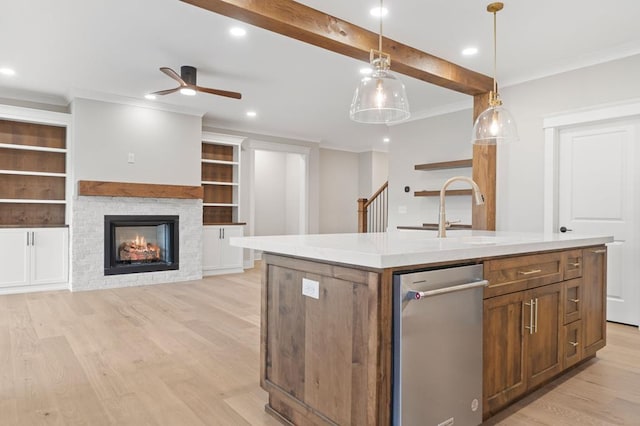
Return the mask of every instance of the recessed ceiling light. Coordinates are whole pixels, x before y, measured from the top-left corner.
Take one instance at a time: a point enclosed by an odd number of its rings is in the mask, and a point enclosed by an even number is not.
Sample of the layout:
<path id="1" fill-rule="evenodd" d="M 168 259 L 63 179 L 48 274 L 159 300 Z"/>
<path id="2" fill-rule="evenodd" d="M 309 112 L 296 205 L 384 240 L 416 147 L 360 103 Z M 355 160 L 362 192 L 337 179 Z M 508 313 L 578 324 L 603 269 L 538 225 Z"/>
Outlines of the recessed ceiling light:
<path id="1" fill-rule="evenodd" d="M 244 28 L 238 27 L 232 27 L 229 31 L 230 34 L 235 37 L 242 37 L 246 35 L 246 31 Z"/>
<path id="2" fill-rule="evenodd" d="M 7 76 L 13 76 L 16 74 L 15 70 L 14 70 L 10 68 L 0 68 L 0 74 Z"/>
<path id="3" fill-rule="evenodd" d="M 384 143 L 388 143 L 390 142 L 390 138 L 388 137 L 384 137 L 383 140 Z"/>
<path id="4" fill-rule="evenodd" d="M 246 114 L 248 117 L 252 117 L 252 118 L 257 116 L 257 113 L 254 111 L 247 111 Z"/>
<path id="5" fill-rule="evenodd" d="M 368 75 L 372 74 L 373 70 L 369 67 L 365 67 L 360 69 L 360 74 L 364 75 Z"/>
<path id="6" fill-rule="evenodd" d="M 478 52 L 478 48 L 474 47 L 468 47 L 462 50 L 462 55 L 467 56 L 472 56 L 477 54 Z"/>
<path id="7" fill-rule="evenodd" d="M 384 7 L 380 8 L 381 7 L 375 7 L 370 10 L 370 14 L 375 17 L 380 17 L 380 16 L 384 17 L 385 16 L 388 14 L 388 9 Z"/>
<path id="8" fill-rule="evenodd" d="M 150 100 L 154 100 L 156 99 L 156 95 L 152 94 L 147 94 L 143 97 L 145 97 L 145 99 Z"/>
<path id="9" fill-rule="evenodd" d="M 193 89 L 186 87 L 180 89 L 180 93 L 184 95 L 191 96 L 192 96 L 196 95 L 196 91 Z"/>

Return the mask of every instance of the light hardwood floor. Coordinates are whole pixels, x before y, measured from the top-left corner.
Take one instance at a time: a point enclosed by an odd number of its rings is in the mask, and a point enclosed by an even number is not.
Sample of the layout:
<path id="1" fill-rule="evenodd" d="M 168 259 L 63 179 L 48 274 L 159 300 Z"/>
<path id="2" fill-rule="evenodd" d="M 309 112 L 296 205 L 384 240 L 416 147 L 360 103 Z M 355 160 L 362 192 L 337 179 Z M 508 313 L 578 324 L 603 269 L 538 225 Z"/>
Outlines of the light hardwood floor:
<path id="1" fill-rule="evenodd" d="M 263 411 L 267 396 L 258 385 L 260 273 L 255 269 L 242 274 L 213 277 L 194 282 L 76 293 L 53 292 L 0 296 L 0 425 L 279 425 L 277 421 Z M 608 324 L 608 345 L 595 359 L 575 370 L 568 377 L 556 381 L 486 423 L 504 425 L 640 425 L 640 333 L 637 328 Z"/>

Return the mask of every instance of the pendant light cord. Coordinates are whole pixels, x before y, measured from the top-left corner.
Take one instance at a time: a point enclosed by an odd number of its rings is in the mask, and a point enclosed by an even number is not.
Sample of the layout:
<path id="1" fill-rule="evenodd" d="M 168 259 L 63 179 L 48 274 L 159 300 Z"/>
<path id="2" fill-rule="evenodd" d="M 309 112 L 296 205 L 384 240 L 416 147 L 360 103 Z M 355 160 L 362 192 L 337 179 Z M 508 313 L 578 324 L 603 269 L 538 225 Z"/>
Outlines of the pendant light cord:
<path id="1" fill-rule="evenodd" d="M 379 24 L 379 43 L 378 48 L 379 54 L 379 58 L 382 59 L 382 30 L 383 22 L 382 24 L 383 18 L 383 0 L 380 0 L 380 8 L 379 13 L 380 17 Z"/>
<path id="2" fill-rule="evenodd" d="M 494 47 L 493 45 L 494 51 L 494 71 L 493 73 L 494 99 L 497 95 L 497 40 L 497 33 L 496 16 L 497 12 L 495 10 L 493 13 L 494 20 L 493 18 L 493 25 L 493 35 L 494 39 L 493 41 Z"/>

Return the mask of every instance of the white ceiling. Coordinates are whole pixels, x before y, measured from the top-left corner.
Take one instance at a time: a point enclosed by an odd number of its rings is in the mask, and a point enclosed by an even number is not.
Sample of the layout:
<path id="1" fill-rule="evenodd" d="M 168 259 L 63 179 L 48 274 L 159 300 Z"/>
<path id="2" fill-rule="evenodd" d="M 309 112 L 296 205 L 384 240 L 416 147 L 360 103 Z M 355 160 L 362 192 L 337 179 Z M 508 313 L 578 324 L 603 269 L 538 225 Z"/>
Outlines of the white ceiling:
<path id="1" fill-rule="evenodd" d="M 227 31 L 238 22 L 176 0 L 5 0 L 0 17 L 0 67 L 13 67 L 17 73 L 14 77 L 0 76 L 0 97 L 66 105 L 74 96 L 121 99 L 152 104 L 142 98 L 145 93 L 175 87 L 175 82 L 160 72 L 158 67 L 169 66 L 178 72 L 181 64 L 198 67 L 198 85 L 242 92 L 244 98 L 240 101 L 205 94 L 189 97 L 174 93 L 152 102 L 187 112 L 203 112 L 206 125 L 319 142 L 323 145 L 358 151 L 387 149 L 381 140 L 386 126 L 353 123 L 348 118 L 348 109 L 363 63 L 304 43 L 240 23 L 249 31 L 245 39 L 233 39 Z M 640 53 L 640 31 L 636 28 L 640 14 L 640 1 L 553 0 L 507 1 L 503 11 L 498 14 L 498 80 L 502 87 L 543 76 L 617 58 Z M 383 35 L 487 75 L 492 75 L 492 20 L 484 2 L 461 0 L 387 0 L 384 5 L 390 10 L 384 24 Z M 445 90 L 402 75 L 414 117 L 421 117 L 441 111 L 471 104 L 469 96 Z M 369 9 L 379 3 L 375 0 L 304 0 L 304 4 L 377 32 L 378 20 L 369 15 Z M 461 57 L 460 51 L 469 44 L 479 47 L 479 54 L 472 58 Z M 259 116 L 251 120 L 245 116 L 246 110 L 256 110 Z"/>

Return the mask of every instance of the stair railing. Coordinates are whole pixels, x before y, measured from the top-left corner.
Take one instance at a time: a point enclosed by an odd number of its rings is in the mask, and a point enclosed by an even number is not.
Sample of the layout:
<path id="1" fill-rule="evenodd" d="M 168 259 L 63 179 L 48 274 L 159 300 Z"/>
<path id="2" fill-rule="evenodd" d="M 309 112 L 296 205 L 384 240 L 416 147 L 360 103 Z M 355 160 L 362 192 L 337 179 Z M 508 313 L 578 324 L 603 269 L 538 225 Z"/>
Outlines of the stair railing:
<path id="1" fill-rule="evenodd" d="M 388 180 L 369 198 L 361 198 L 357 200 L 358 206 L 358 232 L 362 233 L 371 232 L 386 232 L 388 224 Z"/>

